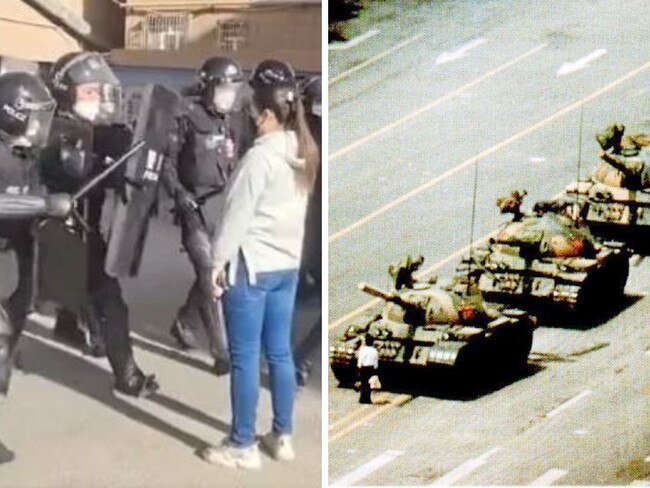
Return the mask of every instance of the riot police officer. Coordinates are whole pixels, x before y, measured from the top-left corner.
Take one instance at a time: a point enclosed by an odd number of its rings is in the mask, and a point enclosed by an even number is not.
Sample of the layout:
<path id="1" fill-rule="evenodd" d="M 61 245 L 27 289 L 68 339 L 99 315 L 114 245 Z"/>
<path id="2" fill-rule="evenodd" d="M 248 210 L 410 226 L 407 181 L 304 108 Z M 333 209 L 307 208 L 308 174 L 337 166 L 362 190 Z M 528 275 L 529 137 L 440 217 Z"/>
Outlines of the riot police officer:
<path id="1" fill-rule="evenodd" d="M 17 257 L 18 278 L 17 287 L 7 301 L 0 304 L 0 395 L 5 396 L 8 390 L 14 349 L 25 324 L 33 292 L 33 245 L 31 225 L 34 220 L 41 217 L 65 217 L 69 213 L 72 203 L 68 195 L 41 196 L 36 159 L 39 150 L 46 143 L 56 104 L 46 87 L 38 78 L 27 73 L 15 72 L 0 75 L 0 238 L 4 243 L 3 248 L 11 248 Z"/>
<path id="2" fill-rule="evenodd" d="M 251 144 L 249 122 L 242 109 L 243 101 L 244 76 L 238 64 L 231 59 L 223 57 L 213 57 L 206 60 L 198 72 L 199 90 L 198 100 L 186 100 L 178 121 L 179 129 L 177 165 L 167 164 L 163 167 L 162 180 L 175 202 L 175 211 L 182 230 L 182 242 L 195 271 L 196 279 L 171 328 L 171 333 L 183 348 L 197 348 L 198 344 L 195 332 L 202 328 L 206 333 L 217 373 L 227 373 L 229 366 L 225 330 L 221 321 L 220 304 L 214 301 L 210 280 L 211 270 L 210 238 L 219 219 L 222 203 L 222 192 L 238 161 Z"/>
<path id="3" fill-rule="evenodd" d="M 76 191 L 110 161 L 105 158 L 111 148 L 98 147 L 96 133 L 100 127 L 106 127 L 114 120 L 120 99 L 120 83 L 102 56 L 94 52 L 69 53 L 58 60 L 51 69 L 50 80 L 52 92 L 58 104 L 48 144 L 40 156 L 43 181 L 49 191 Z M 106 243 L 100 229 L 103 205 L 110 182 L 103 182 L 78 203 L 83 227 L 75 229 L 81 236 L 87 258 L 87 298 L 73 307 L 64 304 L 57 318 L 57 333 L 74 336 L 78 321 L 83 322 L 89 333 L 91 351 L 97 356 L 102 355 L 103 344 L 115 377 L 115 389 L 133 396 L 146 395 L 156 391 L 158 386 L 153 376 L 145 376 L 135 362 L 129 335 L 128 308 L 123 299 L 119 282 L 105 273 Z"/>
<path id="4" fill-rule="evenodd" d="M 322 259 L 322 176 L 321 165 L 319 165 L 317 176 L 308 207 L 302 260 L 300 289 L 305 290 L 309 287 L 316 291 L 320 290 Z M 322 80 L 319 75 L 306 79 L 302 87 L 303 101 L 310 130 L 319 148 L 319 157 L 322 157 Z M 314 357 L 320 346 L 322 321 L 320 316 L 312 325 L 307 335 L 294 350 L 294 358 L 296 366 L 297 381 L 299 385 L 305 385 L 313 367 Z"/>

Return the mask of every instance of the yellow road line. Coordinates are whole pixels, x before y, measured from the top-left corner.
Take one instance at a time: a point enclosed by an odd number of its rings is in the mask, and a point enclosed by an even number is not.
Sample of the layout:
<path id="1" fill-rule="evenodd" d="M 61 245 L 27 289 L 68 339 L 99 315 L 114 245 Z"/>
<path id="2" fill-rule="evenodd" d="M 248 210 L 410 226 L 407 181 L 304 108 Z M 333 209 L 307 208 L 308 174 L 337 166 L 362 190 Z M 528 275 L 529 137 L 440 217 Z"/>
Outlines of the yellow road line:
<path id="1" fill-rule="evenodd" d="M 402 203 L 429 189 L 441 181 L 489 156 L 548 124 L 606 93 L 619 85 L 650 67 L 650 60 L 625 75 L 584 97 L 572 103 L 549 116 L 518 132 L 497 144 L 481 152 L 442 174 L 435 177 L 423 184 L 393 200 L 359 220 L 331 235 L 327 241 L 332 243 L 387 212 Z"/>
<path id="2" fill-rule="evenodd" d="M 343 424 L 367 410 L 371 409 L 373 407 L 370 405 L 363 405 L 363 406 L 352 411 L 347 414 L 343 417 L 333 422 L 329 422 L 328 428 L 330 431 L 335 429 L 339 426 Z M 386 393 L 382 393 L 373 397 L 375 402 L 383 403 L 389 400 L 389 395 Z"/>
<path id="3" fill-rule="evenodd" d="M 343 147 L 330 154 L 328 158 L 330 162 L 346 154 L 360 146 L 370 141 L 434 108 L 438 105 L 465 92 L 484 81 L 490 78 L 539 51 L 549 44 L 543 43 L 515 58 L 487 72 L 479 77 L 444 95 L 436 99 L 424 106 L 410 113 L 403 116 L 389 124 L 374 131 L 358 140 Z"/>
<path id="4" fill-rule="evenodd" d="M 392 53 L 408 45 L 424 36 L 424 33 L 420 33 L 412 37 L 401 42 L 389 49 L 372 57 L 365 61 L 331 78 L 328 82 L 328 87 L 335 83 L 376 62 L 382 59 Z"/>
<path id="5" fill-rule="evenodd" d="M 403 404 L 413 399 L 411 395 L 402 394 L 392 399 L 390 403 L 381 406 L 372 411 L 367 415 L 359 419 L 338 432 L 329 436 L 328 442 L 331 443 L 339 439 L 367 422 L 377 416 L 393 408 Z"/>

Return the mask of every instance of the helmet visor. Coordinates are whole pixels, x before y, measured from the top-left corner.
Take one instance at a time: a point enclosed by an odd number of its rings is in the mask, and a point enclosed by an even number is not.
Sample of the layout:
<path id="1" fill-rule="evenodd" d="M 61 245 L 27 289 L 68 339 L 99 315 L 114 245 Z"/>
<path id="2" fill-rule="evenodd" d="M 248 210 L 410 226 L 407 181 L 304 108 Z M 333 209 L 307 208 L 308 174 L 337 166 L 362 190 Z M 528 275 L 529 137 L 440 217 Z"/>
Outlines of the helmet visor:
<path id="1" fill-rule="evenodd" d="M 119 80 L 108 65 L 103 57 L 93 53 L 87 53 L 76 58 L 68 68 L 68 75 L 75 85 L 81 85 L 86 83 L 95 82 L 113 85 L 120 85 Z"/>
<path id="2" fill-rule="evenodd" d="M 47 143 L 56 105 L 55 101 L 51 100 L 46 102 L 21 102 L 20 109 L 24 117 L 19 127 L 15 127 L 9 132 L 2 131 L 3 138 L 13 147 L 21 147 L 28 148 L 35 147 L 39 148 L 44 147 Z"/>
<path id="3" fill-rule="evenodd" d="M 47 106 L 37 110 L 32 111 L 28 119 L 25 133 L 25 137 L 32 147 L 42 148 L 47 145 L 49 134 L 55 110 L 55 103 L 52 103 Z"/>

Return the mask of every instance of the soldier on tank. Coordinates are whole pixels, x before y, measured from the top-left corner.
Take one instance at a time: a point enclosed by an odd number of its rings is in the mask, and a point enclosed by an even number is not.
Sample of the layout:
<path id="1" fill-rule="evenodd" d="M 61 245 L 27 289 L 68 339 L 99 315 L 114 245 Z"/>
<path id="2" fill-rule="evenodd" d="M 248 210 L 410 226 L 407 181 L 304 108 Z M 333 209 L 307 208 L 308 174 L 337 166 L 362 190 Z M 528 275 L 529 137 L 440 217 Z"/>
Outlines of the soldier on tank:
<path id="1" fill-rule="evenodd" d="M 595 171 L 595 179 L 611 186 L 618 186 L 635 190 L 650 188 L 650 154 L 644 147 L 648 141 L 643 134 L 624 136 L 625 128 L 623 124 L 616 123 L 610 125 L 603 131 L 597 134 L 596 138 L 602 149 L 599 154 L 600 158 L 604 161 Z"/>
<path id="2" fill-rule="evenodd" d="M 72 201 L 69 195 L 43 195 L 37 171 L 37 155 L 47 140 L 56 104 L 45 85 L 36 77 L 21 71 L 0 75 L 0 237 L 16 255 L 18 275 L 17 287 L 8 299 L 0 304 L 0 397 L 7 394 L 11 373 L 14 350 L 25 323 L 30 308 L 33 291 L 33 276 L 34 250 L 31 225 L 38 219 L 48 217 L 66 218 L 72 207 Z"/>
<path id="3" fill-rule="evenodd" d="M 393 279 L 394 285 L 396 290 L 399 290 L 403 288 L 412 288 L 416 280 L 413 275 L 421 266 L 424 260 L 423 256 L 419 255 L 414 258 L 410 255 L 406 255 L 399 263 L 389 265 L 388 272 Z"/>
<path id="4" fill-rule="evenodd" d="M 221 375 L 229 371 L 228 351 L 224 327 L 221 318 L 220 303 L 214 301 L 211 280 L 211 257 L 210 239 L 220 218 L 222 207 L 222 193 L 240 158 L 251 145 L 252 135 L 248 126 L 249 122 L 242 109 L 244 97 L 244 75 L 238 64 L 230 58 L 212 57 L 205 61 L 199 71 L 199 100 L 186 102 L 180 112 L 178 142 L 179 151 L 176 164 L 165 164 L 162 173 L 163 184 L 175 202 L 175 213 L 181 227 L 183 245 L 193 266 L 196 277 L 185 302 L 178 312 L 171 329 L 171 333 L 181 346 L 188 349 L 199 347 L 196 331 L 203 329 L 208 337 L 210 352 L 215 359 L 215 371 Z"/>
<path id="5" fill-rule="evenodd" d="M 95 175 L 112 162 L 110 155 L 114 155 L 116 145 L 127 147 L 130 143 L 130 134 L 121 127 L 110 127 L 115 118 L 120 103 L 120 83 L 102 56 L 98 52 L 69 53 L 54 63 L 50 75 L 50 86 L 58 105 L 47 147 L 41 152 L 40 163 L 43 182 L 50 192 L 76 192 Z M 69 230 L 68 234 L 77 233 L 79 246 L 78 253 L 86 256 L 86 275 L 82 284 L 83 296 L 75 305 L 60 303 L 55 329 L 56 334 L 75 342 L 87 345 L 95 356 L 107 355 L 115 377 L 115 389 L 131 396 L 149 395 L 159 389 L 153 375 L 146 376 L 136 364 L 129 335 L 128 308 L 123 298 L 119 281 L 105 272 L 107 245 L 101 227 L 102 214 L 107 190 L 111 188 L 119 190 L 124 184 L 119 175 L 103 181 L 79 202 L 77 210 L 81 218 Z M 66 234 L 58 233 L 53 238 L 52 246 L 56 246 L 59 237 Z M 112 142 L 102 146 L 103 140 Z"/>

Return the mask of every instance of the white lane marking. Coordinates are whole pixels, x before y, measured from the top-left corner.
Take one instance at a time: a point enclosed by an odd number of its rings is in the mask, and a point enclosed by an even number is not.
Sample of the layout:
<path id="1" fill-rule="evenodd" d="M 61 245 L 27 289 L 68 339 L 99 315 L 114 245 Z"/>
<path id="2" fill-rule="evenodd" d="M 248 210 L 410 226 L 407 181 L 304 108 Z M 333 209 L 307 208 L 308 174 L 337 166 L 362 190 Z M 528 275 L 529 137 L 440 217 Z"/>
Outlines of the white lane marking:
<path id="1" fill-rule="evenodd" d="M 378 129 L 377 129 L 356 141 L 348 144 L 335 151 L 330 150 L 328 161 L 332 161 L 378 137 L 422 114 L 428 112 L 438 105 L 457 96 L 514 65 L 548 46 L 548 43 L 542 43 L 519 56 L 487 72 L 462 86 L 447 93 L 419 108 Z M 331 83 L 337 80 L 338 76 L 329 81 Z"/>
<path id="2" fill-rule="evenodd" d="M 404 451 L 394 450 L 388 450 L 357 468 L 353 471 L 333 482 L 331 486 L 350 486 L 368 476 L 385 465 L 393 461 L 404 454 Z"/>
<path id="3" fill-rule="evenodd" d="M 645 462 L 650 462 L 650 456 L 648 456 L 645 458 Z"/>
<path id="4" fill-rule="evenodd" d="M 366 67 L 373 64 L 396 51 L 414 42 L 424 36 L 424 33 L 420 33 L 412 37 L 401 42 L 389 49 L 372 57 L 361 63 L 337 75 L 330 78 L 328 82 L 329 86 L 343 79 L 344 79 Z"/>
<path id="5" fill-rule="evenodd" d="M 355 46 L 380 33 L 380 31 L 376 29 L 372 29 L 354 38 L 348 40 L 344 42 L 339 42 L 333 43 L 328 45 L 328 50 L 345 50 Z"/>
<path id="6" fill-rule="evenodd" d="M 635 480 L 629 485 L 634 486 L 650 486 L 650 480 Z"/>
<path id="7" fill-rule="evenodd" d="M 533 486 L 547 486 L 552 485 L 556 481 L 563 477 L 567 474 L 568 471 L 554 468 L 549 470 L 529 484 Z"/>
<path id="8" fill-rule="evenodd" d="M 495 447 L 475 459 L 471 459 L 458 466 L 448 473 L 434 481 L 430 486 L 449 486 L 453 484 L 471 473 L 483 465 L 487 463 L 487 458 L 493 455 L 499 451 L 502 447 Z"/>
<path id="9" fill-rule="evenodd" d="M 450 62 L 455 61 L 462 58 L 466 56 L 469 51 L 479 46 L 487 43 L 487 39 L 483 38 L 479 38 L 472 41 L 454 50 L 450 51 L 444 51 L 436 58 L 435 63 L 437 65 L 444 64 Z"/>
<path id="10" fill-rule="evenodd" d="M 532 156 L 529 158 L 529 162 L 536 164 L 542 163 L 546 161 L 546 158 L 541 156 Z"/>
<path id="11" fill-rule="evenodd" d="M 573 432 L 577 435 L 585 435 L 589 433 L 589 431 L 585 429 L 578 429 Z"/>
<path id="12" fill-rule="evenodd" d="M 580 393 L 572 398 L 564 402 L 557 407 L 546 414 L 546 418 L 551 418 L 575 403 L 579 401 L 589 395 L 592 394 L 592 390 L 585 390 Z"/>
<path id="13" fill-rule="evenodd" d="M 563 76 L 588 67 L 590 62 L 606 54 L 608 50 L 600 48 L 573 62 L 564 62 L 557 71 L 557 76 Z"/>

